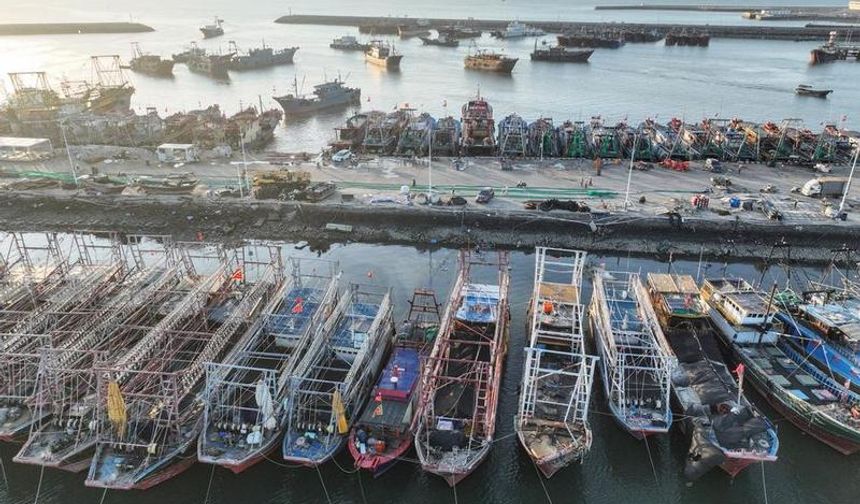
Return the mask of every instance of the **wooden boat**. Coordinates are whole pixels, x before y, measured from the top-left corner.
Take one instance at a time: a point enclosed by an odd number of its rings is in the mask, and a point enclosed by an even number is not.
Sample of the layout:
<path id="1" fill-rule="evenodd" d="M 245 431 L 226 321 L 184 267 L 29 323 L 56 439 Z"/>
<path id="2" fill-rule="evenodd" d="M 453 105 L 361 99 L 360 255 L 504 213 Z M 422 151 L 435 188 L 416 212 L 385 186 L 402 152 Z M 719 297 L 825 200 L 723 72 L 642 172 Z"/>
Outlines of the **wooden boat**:
<path id="1" fill-rule="evenodd" d="M 801 84 L 795 88 L 795 94 L 802 96 L 809 96 L 821 98 L 828 98 L 826 97 L 834 91 L 831 89 L 816 89 L 809 85 Z"/>
<path id="2" fill-rule="evenodd" d="M 324 463 L 339 452 L 347 440 L 352 424 L 359 415 L 379 372 L 392 341 L 392 309 L 389 290 L 376 287 L 351 284 L 342 296 L 333 315 L 316 331 L 311 347 L 298 367 L 301 372 L 293 375 L 287 402 L 289 408 L 282 450 L 284 460 L 311 467 Z"/>
<path id="3" fill-rule="evenodd" d="M 507 349 L 509 314 L 508 300 L 509 278 L 507 252 L 499 252 L 495 261 L 472 256 L 469 251 L 463 250 L 460 254 L 460 269 L 442 320 L 438 336 L 422 373 L 419 413 L 414 440 L 419 461 L 424 470 L 442 477 L 452 487 L 470 474 L 486 459 L 493 444 L 502 370 Z M 497 284 L 474 283 L 471 270 L 482 266 L 492 268 L 498 272 Z"/>
<path id="4" fill-rule="evenodd" d="M 679 363 L 673 374 L 673 395 L 681 420 L 680 425 L 691 440 L 685 467 L 685 476 L 691 480 L 699 478 L 715 467 L 719 467 L 733 477 L 750 464 L 775 461 L 779 438 L 772 424 L 739 390 L 722 358 L 716 334 L 708 316 L 708 306 L 702 301 L 694 279 L 688 275 L 679 275 L 648 273 L 649 289 L 658 318 L 667 340 Z"/>
<path id="5" fill-rule="evenodd" d="M 467 55 L 464 59 L 464 65 L 466 69 L 495 72 L 510 75 L 519 58 L 511 58 L 499 53 L 486 50 L 478 50 Z"/>
<path id="6" fill-rule="evenodd" d="M 258 312 L 278 289 L 282 281 L 279 264 L 264 265 L 217 255 L 217 251 L 203 250 L 195 253 L 206 256 L 205 263 L 215 271 L 152 329 L 151 333 L 120 360 L 95 366 L 98 379 L 97 438 L 94 455 L 85 484 L 90 487 L 124 490 L 149 488 L 180 474 L 195 462 L 194 450 L 203 422 L 203 406 L 199 400 L 207 363 L 220 361 L 256 331 Z M 253 282 L 245 282 L 245 275 L 251 276 L 253 270 L 262 271 Z M 186 250 L 186 263 L 194 261 L 192 252 Z"/>
<path id="7" fill-rule="evenodd" d="M 376 478 L 390 468 L 411 448 L 413 440 L 412 427 L 416 418 L 418 394 L 417 385 L 420 374 L 420 363 L 431 347 L 438 332 L 440 320 L 439 306 L 433 291 L 418 289 L 413 293 L 407 318 L 396 334 L 393 352 L 370 396 L 372 399 L 368 402 L 350 434 L 348 447 L 357 468 L 371 472 Z"/>
<path id="8" fill-rule="evenodd" d="M 517 417 L 515 423 L 517 434 L 521 444 L 541 472 L 548 478 L 575 460 L 581 461 L 591 447 L 592 433 L 588 420 L 590 397 L 597 358 L 585 353 L 583 322 L 584 309 L 580 302 L 581 282 L 586 253 L 578 251 L 537 247 L 534 289 L 528 312 L 528 341 Z"/>
<path id="9" fill-rule="evenodd" d="M 175 61 L 170 59 L 163 59 L 157 55 L 144 54 L 141 50 L 138 43 L 133 43 L 133 56 L 129 63 L 129 68 L 133 71 L 161 77 L 172 77 Z"/>
<path id="10" fill-rule="evenodd" d="M 445 34 L 440 32 L 436 38 L 431 38 L 428 36 L 422 36 L 418 37 L 422 40 L 423 45 L 433 46 L 448 47 L 459 47 L 459 40 L 455 38 L 450 37 Z"/>
<path id="11" fill-rule="evenodd" d="M 538 48 L 537 43 L 535 43 L 534 51 L 529 55 L 532 61 L 587 63 L 595 49 L 588 48 L 580 49 L 562 46 L 561 45 Z"/>
<path id="12" fill-rule="evenodd" d="M 461 111 L 461 121 L 462 125 L 460 142 L 463 155 L 493 155 L 496 149 L 495 126 L 492 106 L 479 94 L 474 98 L 463 105 Z"/>
<path id="13" fill-rule="evenodd" d="M 317 330 L 333 312 L 336 303 L 339 276 L 337 263 L 311 259 L 292 259 L 289 278 L 262 312 L 262 322 L 252 337 L 227 360 L 221 363 L 213 362 L 207 366 L 204 424 L 198 443 L 197 457 L 199 461 L 224 467 L 238 474 L 262 460 L 276 447 L 285 427 L 287 410 L 286 405 L 291 376 L 304 372 L 296 367 L 304 357 Z"/>
<path id="14" fill-rule="evenodd" d="M 671 374 L 676 365 L 676 360 L 661 330 L 647 293 L 636 273 L 611 273 L 599 268 L 594 275 L 592 300 L 589 311 L 591 327 L 600 358 L 602 382 L 610 410 L 619 425 L 636 439 L 643 439 L 650 435 L 669 432 L 673 418 L 670 402 Z"/>

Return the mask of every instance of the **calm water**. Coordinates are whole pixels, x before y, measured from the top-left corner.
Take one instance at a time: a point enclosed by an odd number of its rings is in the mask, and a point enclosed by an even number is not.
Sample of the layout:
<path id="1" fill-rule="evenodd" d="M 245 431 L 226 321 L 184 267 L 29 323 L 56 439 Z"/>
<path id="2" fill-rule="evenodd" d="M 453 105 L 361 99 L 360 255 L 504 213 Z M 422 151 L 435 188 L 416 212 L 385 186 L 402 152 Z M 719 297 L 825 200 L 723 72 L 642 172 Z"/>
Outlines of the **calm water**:
<path id="1" fill-rule="evenodd" d="M 593 447 L 582 466 L 569 467 L 544 484 L 553 502 L 578 503 L 657 503 L 686 502 L 700 504 L 734 502 L 764 502 L 766 485 L 769 503 L 848 503 L 857 497 L 860 461 L 837 454 L 776 417 L 760 399 L 754 398 L 778 425 L 781 444 L 778 463 L 766 465 L 763 478 L 761 466 L 752 466 L 732 481 L 716 470 L 689 486 L 681 476 L 687 444 L 677 431 L 644 444 L 623 433 L 608 416 L 603 398 L 596 392 L 592 405 Z M 510 349 L 507 357 L 498 420 L 497 441 L 488 460 L 457 488 L 457 500 L 464 503 L 547 502 L 537 472 L 512 436 L 518 384 L 522 373 L 522 350 L 525 339 L 525 313 L 533 281 L 533 254 L 513 253 L 510 297 L 512 314 Z M 107 493 L 104 503 L 131 504 L 204 503 L 211 475 L 210 503 L 311 503 L 326 502 L 321 479 L 313 469 L 281 467 L 278 462 L 264 462 L 239 476 L 198 464 L 179 477 L 146 492 Z M 372 282 L 393 287 L 399 320 L 405 315 L 406 300 L 416 286 L 432 286 L 444 300 L 456 274 L 456 251 L 444 249 L 431 251 L 399 246 L 352 245 L 335 246 L 322 256 L 340 261 L 346 280 L 368 282 L 367 272 L 374 272 Z M 422 473 L 415 463 L 404 461 L 376 481 L 365 475 L 347 474 L 352 462 L 346 452 L 322 468 L 320 474 L 333 503 L 423 503 L 454 502 L 454 493 L 440 478 Z M 99 503 L 103 491 L 84 488 L 83 476 L 45 470 L 39 503 Z M 9 480 L 8 488 L 0 484 L 0 503 L 33 503 L 40 474 L 37 468 L 12 464 L 13 448 L 4 445 L 0 450 Z M 590 256 L 590 264 L 606 263 L 607 268 L 640 271 L 666 271 L 666 264 L 653 260 L 624 257 Z M 702 275 L 742 275 L 757 281 L 761 272 L 751 264 L 703 264 Z M 674 262 L 674 271 L 696 275 L 698 267 L 696 262 Z M 786 280 L 783 270 L 771 270 L 765 278 L 765 285 Z M 311 251 L 288 250 L 293 255 L 314 255 Z M 586 300 L 590 295 L 590 285 L 585 284 Z"/>
<path id="2" fill-rule="evenodd" d="M 838 121 L 847 115 L 847 125 L 857 127 L 856 104 L 860 99 L 860 65 L 846 62 L 812 67 L 807 64 L 808 51 L 817 44 L 773 41 L 714 40 L 709 48 L 666 48 L 661 44 L 630 44 L 618 50 L 598 50 L 587 65 L 533 64 L 528 57 L 535 40 L 499 41 L 486 36 L 478 42 L 482 47 L 495 48 L 521 58 L 511 77 L 463 70 L 462 59 L 469 49 L 467 42 L 457 49 L 422 46 L 420 40 L 394 41 L 404 57 L 401 73 L 391 73 L 366 65 L 361 54 L 329 50 L 330 39 L 358 30 L 338 27 L 276 25 L 271 21 L 286 13 L 326 13 L 507 18 L 716 23 L 748 23 L 736 13 L 593 11 L 596 2 L 611 3 L 615 0 L 587 0 L 575 3 L 562 0 L 531 2 L 525 0 L 435 1 L 388 1 L 302 0 L 280 3 L 251 0 L 240 2 L 222 0 L 183 2 L 124 0 L 2 0 L 0 14 L 4 21 L 81 20 L 141 21 L 157 28 L 154 33 L 119 35 L 0 37 L 0 72 L 47 70 L 55 84 L 62 78 L 78 79 L 91 77 L 89 55 L 120 53 L 127 60 L 134 40 L 146 51 L 168 56 L 195 40 L 210 51 L 226 50 L 229 39 L 248 49 L 264 41 L 271 46 L 299 46 L 295 64 L 261 71 L 232 74 L 229 83 L 219 83 L 177 65 L 173 80 L 129 74 L 137 89 L 132 105 L 140 112 L 152 105 L 164 114 L 217 103 L 229 114 L 250 103 L 276 107 L 271 95 L 291 92 L 294 78 L 305 93 L 315 84 L 340 73 L 350 84 L 362 88 L 363 109 L 390 110 L 403 102 L 436 115 L 459 115 L 460 106 L 478 90 L 493 103 L 498 118 L 516 111 L 529 120 L 548 115 L 558 122 L 600 115 L 612 122 L 628 117 L 634 123 L 650 116 L 666 122 L 675 115 L 694 122 L 706 117 L 739 117 L 762 121 L 796 117 L 815 129 L 824 121 Z M 280 126 L 275 149 L 317 151 L 332 136 L 332 128 L 342 123 L 348 114 L 344 110 Z M 197 28 L 217 14 L 226 20 L 224 37 L 202 42 Z M 834 88 L 829 100 L 796 97 L 792 89 L 801 82 Z M 767 4 L 796 3 L 789 0 L 768 0 Z M 827 0 L 813 3 L 843 5 L 841 1 Z"/>

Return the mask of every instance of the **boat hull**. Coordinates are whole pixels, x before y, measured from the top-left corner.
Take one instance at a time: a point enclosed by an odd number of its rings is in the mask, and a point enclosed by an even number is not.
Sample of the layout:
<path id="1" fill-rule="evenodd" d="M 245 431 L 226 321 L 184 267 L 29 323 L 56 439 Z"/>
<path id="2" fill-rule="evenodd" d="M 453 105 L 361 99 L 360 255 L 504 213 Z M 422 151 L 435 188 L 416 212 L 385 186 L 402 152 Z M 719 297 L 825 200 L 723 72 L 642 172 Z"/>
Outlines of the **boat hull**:
<path id="1" fill-rule="evenodd" d="M 581 461 L 585 454 L 585 450 L 581 450 L 571 449 L 559 451 L 555 456 L 539 458 L 534 455 L 529 449 L 526 440 L 522 431 L 518 431 L 518 437 L 521 446 L 526 452 L 539 470 L 547 479 L 551 478 L 557 472 L 575 462 Z"/>
<path id="2" fill-rule="evenodd" d="M 411 448 L 413 439 L 409 433 L 399 440 L 397 447 L 392 451 L 381 456 L 377 455 L 371 456 L 361 454 L 356 447 L 354 432 L 350 434 L 348 446 L 349 451 L 355 462 L 355 467 L 362 470 L 369 471 L 374 478 L 378 478 L 396 464 L 400 458 Z"/>
<path id="3" fill-rule="evenodd" d="M 309 101 L 299 102 L 293 99 L 288 99 L 284 97 L 275 97 L 274 99 L 282 108 L 286 116 L 296 116 L 307 115 L 319 111 L 360 104 L 361 94 L 358 88 L 349 93 L 345 93 L 342 97 L 324 102 L 320 101 Z"/>
<path id="4" fill-rule="evenodd" d="M 391 70 L 395 69 L 399 69 L 402 57 L 402 55 L 398 55 L 390 56 L 383 58 L 377 58 L 366 54 L 366 61 L 371 64 L 384 68 Z"/>

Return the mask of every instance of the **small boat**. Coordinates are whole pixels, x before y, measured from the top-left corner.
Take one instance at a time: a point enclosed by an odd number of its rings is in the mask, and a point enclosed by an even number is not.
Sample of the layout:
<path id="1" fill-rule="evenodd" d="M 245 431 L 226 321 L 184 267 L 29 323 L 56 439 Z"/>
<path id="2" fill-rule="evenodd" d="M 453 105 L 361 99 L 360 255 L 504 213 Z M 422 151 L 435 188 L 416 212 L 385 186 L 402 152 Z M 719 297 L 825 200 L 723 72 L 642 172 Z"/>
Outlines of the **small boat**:
<path id="1" fill-rule="evenodd" d="M 490 33 L 495 37 L 505 39 L 529 37 L 534 36 L 541 36 L 547 34 L 544 30 L 521 23 L 518 21 L 512 21 L 502 30 L 496 30 Z"/>
<path id="2" fill-rule="evenodd" d="M 312 96 L 299 96 L 297 80 L 294 79 L 294 87 L 295 93 L 281 96 L 272 97 L 282 108 L 286 116 L 298 116 L 333 108 L 360 104 L 361 90 L 356 88 L 347 87 L 341 79 L 337 78 L 314 86 Z"/>
<path id="3" fill-rule="evenodd" d="M 458 47 L 460 42 L 456 38 L 452 38 L 447 35 L 443 33 L 439 33 L 439 35 L 435 38 L 431 38 L 427 36 L 421 36 L 419 37 L 424 45 L 432 46 L 449 47 Z"/>
<path id="4" fill-rule="evenodd" d="M 144 54 L 141 50 L 138 43 L 133 43 L 133 56 L 129 63 L 129 67 L 132 71 L 162 77 L 169 77 L 173 76 L 173 68 L 176 61 L 169 59 L 163 59 L 157 55 Z"/>
<path id="5" fill-rule="evenodd" d="M 334 39 L 329 45 L 330 48 L 335 49 L 349 51 L 361 51 L 363 52 L 369 50 L 370 44 L 360 43 L 356 37 L 350 35 L 346 35 Z"/>
<path id="6" fill-rule="evenodd" d="M 477 50 L 467 55 L 464 59 L 464 65 L 466 69 L 475 70 L 488 71 L 506 74 L 510 74 L 517 62 L 519 58 L 511 58 L 495 52 L 487 50 Z"/>
<path id="7" fill-rule="evenodd" d="M 650 435 L 667 433 L 671 427 L 673 416 L 670 403 L 671 377 L 677 362 L 659 325 L 648 295 L 638 274 L 624 272 L 610 273 L 600 268 L 594 272 L 592 300 L 589 311 L 591 327 L 600 358 L 601 376 L 610 411 L 619 425 L 636 439 L 644 439 Z"/>
<path id="8" fill-rule="evenodd" d="M 828 98 L 826 97 L 834 91 L 831 89 L 817 89 L 809 85 L 801 84 L 795 88 L 795 94 L 802 96 L 809 96 L 821 98 Z"/>
<path id="9" fill-rule="evenodd" d="M 213 24 L 208 24 L 200 27 L 200 31 L 202 32 L 204 39 L 209 39 L 224 35 L 224 31 L 222 25 L 224 20 L 217 17 L 215 17 Z"/>
<path id="10" fill-rule="evenodd" d="M 393 352 L 370 396 L 370 400 L 351 431 L 348 447 L 357 468 L 371 472 L 376 478 L 395 464 L 413 444 L 412 426 L 416 418 L 418 393 L 417 388 L 421 360 L 432 346 L 438 332 L 440 320 L 439 306 L 434 291 L 418 289 L 413 293 L 407 318 L 397 332 Z"/>
<path id="11" fill-rule="evenodd" d="M 299 367 L 300 372 L 293 376 L 287 403 L 289 407 L 287 425 L 282 446 L 283 460 L 311 467 L 318 466 L 335 456 L 346 442 L 352 425 L 361 411 L 375 382 L 392 340 L 392 308 L 389 289 L 351 284 L 341 298 L 334 313 L 315 334 L 311 346 Z"/>
<path id="12" fill-rule="evenodd" d="M 497 409 L 501 386 L 501 379 L 507 347 L 510 315 L 508 301 L 509 282 L 508 253 L 499 251 L 496 260 L 478 257 L 473 259 L 470 251 L 462 250 L 460 254 L 460 268 L 434 346 L 426 361 L 421 380 L 422 386 L 414 441 L 419 461 L 424 470 L 442 477 L 451 487 L 456 485 L 475 470 L 488 456 L 494 440 Z M 476 283 L 472 277 L 473 270 L 481 267 L 497 271 L 497 282 L 492 284 Z"/>
<path id="13" fill-rule="evenodd" d="M 482 30 L 466 26 L 456 25 L 450 25 L 437 28 L 437 31 L 440 36 L 444 34 L 447 38 L 454 39 L 459 39 L 480 38 L 483 34 Z"/>
<path id="14" fill-rule="evenodd" d="M 398 36 L 403 39 L 417 37 L 426 37 L 430 35 L 430 31 L 423 27 L 415 26 L 401 25 L 397 27 Z"/>
<path id="15" fill-rule="evenodd" d="M 250 49 L 246 54 L 240 51 L 234 40 L 229 42 L 230 52 L 234 53 L 234 57 L 228 62 L 228 69 L 238 71 L 245 70 L 249 70 L 293 63 L 293 59 L 298 47 L 290 47 L 277 50 L 267 46 L 264 41 L 262 47 Z"/>
<path id="16" fill-rule="evenodd" d="M 521 444 L 543 475 L 548 478 L 575 460 L 581 461 L 591 447 L 592 433 L 588 420 L 590 399 L 597 358 L 585 353 L 584 330 L 584 311 L 580 301 L 582 273 L 586 254 L 580 251 L 537 247 L 534 290 L 528 311 L 529 331 L 519 404 L 515 427 Z"/>
<path id="17" fill-rule="evenodd" d="M 662 329 L 678 361 L 678 366 L 673 374 L 673 395 L 681 417 L 681 428 L 691 439 L 684 472 L 688 480 L 698 479 L 716 466 L 733 477 L 753 463 L 776 461 L 778 438 L 772 424 L 747 398 L 740 390 L 723 361 L 717 335 L 710 322 L 707 305 L 701 298 L 694 279 L 688 275 L 648 273 L 649 291 Z"/>
<path id="18" fill-rule="evenodd" d="M 538 48 L 536 42 L 534 49 L 530 56 L 533 61 L 564 62 L 587 63 L 595 49 L 585 48 L 579 49 L 561 46 L 550 46 L 546 48 Z"/>
<path id="19" fill-rule="evenodd" d="M 222 54 L 209 54 L 203 49 L 189 53 L 185 63 L 189 70 L 199 73 L 222 79 L 228 78 L 228 73 L 234 53 Z"/>
<path id="20" fill-rule="evenodd" d="M 175 63 L 180 63 L 184 64 L 188 62 L 188 60 L 195 56 L 205 55 L 205 50 L 199 47 L 196 42 L 191 42 L 187 48 L 181 52 L 173 54 L 172 58 Z"/>
<path id="21" fill-rule="evenodd" d="M 200 462 L 222 466 L 237 474 L 261 461 L 276 447 L 285 426 L 286 418 L 285 400 L 288 396 L 291 376 L 304 371 L 296 368 L 305 355 L 317 330 L 333 312 L 336 303 L 339 276 L 337 263 L 312 259 L 291 259 L 290 277 L 262 311 L 262 323 L 257 326 L 255 334 L 243 347 L 222 363 L 210 363 L 207 368 L 205 399 L 204 426 L 199 436 L 197 457 Z"/>
<path id="22" fill-rule="evenodd" d="M 386 44 L 379 40 L 375 40 L 370 42 L 370 46 L 365 52 L 365 60 L 370 63 L 391 70 L 398 70 L 403 56 L 397 53 L 395 49 L 392 45 Z"/>
<path id="23" fill-rule="evenodd" d="M 625 43 L 624 39 L 620 36 L 615 34 L 591 33 L 584 31 L 578 32 L 568 33 L 557 36 L 558 45 L 565 47 L 594 48 L 603 48 L 616 49 L 622 47 Z"/>

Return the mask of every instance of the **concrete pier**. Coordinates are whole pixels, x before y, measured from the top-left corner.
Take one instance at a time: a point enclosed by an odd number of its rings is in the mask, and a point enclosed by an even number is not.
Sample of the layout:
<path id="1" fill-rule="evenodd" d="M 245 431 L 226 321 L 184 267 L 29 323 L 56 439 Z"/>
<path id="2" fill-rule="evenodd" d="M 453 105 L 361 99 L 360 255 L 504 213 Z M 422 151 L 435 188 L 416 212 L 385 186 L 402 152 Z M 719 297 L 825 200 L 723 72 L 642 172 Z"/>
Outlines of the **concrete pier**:
<path id="1" fill-rule="evenodd" d="M 759 39 L 806 41 L 826 40 L 833 29 L 829 27 L 788 27 L 766 26 L 759 24 L 742 25 L 736 26 L 726 25 L 646 23 L 621 23 L 519 20 L 524 23 L 541 28 L 550 33 L 557 33 L 583 30 L 607 30 L 623 28 L 648 31 L 653 30 L 668 32 L 684 30 L 691 31 L 706 31 L 714 38 Z M 389 26 L 414 23 L 417 18 L 373 16 L 292 15 L 277 18 L 276 23 L 287 24 L 350 26 L 372 25 Z M 426 20 L 431 28 L 457 24 L 464 24 L 485 30 L 503 29 L 511 20 L 501 19 L 473 19 L 431 18 Z M 848 34 L 852 27 L 837 30 L 840 37 Z"/>
<path id="2" fill-rule="evenodd" d="M 156 31 L 152 27 L 138 23 L 116 22 L 95 22 L 93 23 L 28 23 L 0 24 L 0 36 L 40 35 L 53 34 L 94 34 L 117 33 L 139 33 Z"/>

